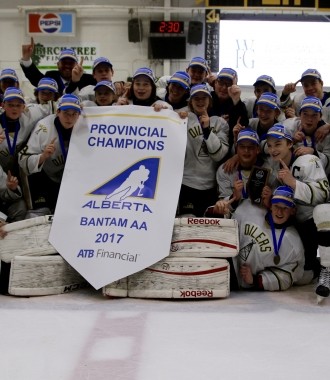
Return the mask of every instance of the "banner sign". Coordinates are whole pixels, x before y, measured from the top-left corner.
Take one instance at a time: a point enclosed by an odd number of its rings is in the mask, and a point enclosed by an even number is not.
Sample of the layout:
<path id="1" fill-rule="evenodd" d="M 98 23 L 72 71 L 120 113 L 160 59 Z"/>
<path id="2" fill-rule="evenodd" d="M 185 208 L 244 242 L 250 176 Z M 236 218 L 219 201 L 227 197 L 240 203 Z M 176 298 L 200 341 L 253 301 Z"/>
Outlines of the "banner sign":
<path id="1" fill-rule="evenodd" d="M 131 106 L 113 106 L 109 107 L 86 107 L 80 121 L 73 129 L 68 155 L 50 235 L 49 241 L 63 257 L 72 266 L 96 289 L 141 270 L 159 261 L 169 255 L 176 210 L 182 178 L 186 145 L 186 120 L 181 120 L 176 112 L 168 110 L 154 111 L 153 107 Z"/>
<path id="2" fill-rule="evenodd" d="M 59 36 L 75 36 L 75 26 L 76 22 L 75 17 L 76 16 L 75 12 L 27 12 L 27 32 L 28 34 L 49 36 L 53 37 L 54 35 Z"/>
<path id="3" fill-rule="evenodd" d="M 330 7 L 329 0 L 205 0 L 205 6 L 208 7 L 231 7 L 229 8 L 242 7 L 246 8 L 253 7 L 262 7 L 264 11 L 264 9 L 268 7 L 271 8 L 280 8 L 283 12 L 283 9 L 288 8 L 302 9 L 303 8 L 323 9 L 329 9 Z M 198 1 L 199 4 L 204 1 Z"/>
<path id="4" fill-rule="evenodd" d="M 206 34 L 205 41 L 205 59 L 207 60 L 210 70 L 214 73 L 218 73 L 219 69 L 219 36 L 220 14 L 220 9 L 205 9 L 205 36 Z"/>
<path id="5" fill-rule="evenodd" d="M 52 43 L 47 43 L 47 44 L 36 41 L 33 54 L 32 56 L 32 60 L 39 70 L 43 71 L 52 70 L 57 70 L 57 64 L 60 53 L 64 49 L 70 48 L 74 50 L 76 54 L 79 62 L 83 57 L 83 65 L 85 72 L 92 73 L 92 66 L 95 59 L 100 56 L 100 50 L 99 43 L 87 42 L 86 40 L 83 44 L 77 43 L 73 44 L 67 43 L 56 44 Z"/>

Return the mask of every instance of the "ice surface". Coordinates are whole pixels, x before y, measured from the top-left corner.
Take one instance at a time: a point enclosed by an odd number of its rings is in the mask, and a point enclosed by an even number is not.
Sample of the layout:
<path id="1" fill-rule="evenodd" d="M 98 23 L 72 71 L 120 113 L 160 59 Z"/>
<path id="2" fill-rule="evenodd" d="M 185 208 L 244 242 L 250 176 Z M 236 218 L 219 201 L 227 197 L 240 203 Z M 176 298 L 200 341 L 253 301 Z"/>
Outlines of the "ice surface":
<path id="1" fill-rule="evenodd" d="M 63 295 L 27 298 L 0 296 L 0 315 L 1 333 L 0 346 L 1 380 L 185 380 L 212 380 L 305 379 L 328 378 L 330 366 L 328 357 L 330 336 L 329 320 L 330 299 L 325 299 L 321 305 L 317 305 L 314 285 L 295 287 L 285 292 L 232 292 L 228 299 L 208 300 L 184 300 L 111 299 L 103 297 L 100 290 L 84 289 Z"/>

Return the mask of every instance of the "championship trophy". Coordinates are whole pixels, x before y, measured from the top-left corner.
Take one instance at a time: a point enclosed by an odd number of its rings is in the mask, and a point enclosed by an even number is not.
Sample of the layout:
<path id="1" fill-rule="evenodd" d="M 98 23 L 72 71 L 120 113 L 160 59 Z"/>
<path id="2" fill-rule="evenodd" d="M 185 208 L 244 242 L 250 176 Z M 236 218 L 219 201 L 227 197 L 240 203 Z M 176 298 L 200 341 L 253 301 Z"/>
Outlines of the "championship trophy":
<path id="1" fill-rule="evenodd" d="M 247 191 L 252 203 L 259 205 L 261 204 L 261 196 L 263 188 L 267 183 L 268 181 L 269 171 L 268 169 L 255 166 L 253 166 L 247 184 Z"/>

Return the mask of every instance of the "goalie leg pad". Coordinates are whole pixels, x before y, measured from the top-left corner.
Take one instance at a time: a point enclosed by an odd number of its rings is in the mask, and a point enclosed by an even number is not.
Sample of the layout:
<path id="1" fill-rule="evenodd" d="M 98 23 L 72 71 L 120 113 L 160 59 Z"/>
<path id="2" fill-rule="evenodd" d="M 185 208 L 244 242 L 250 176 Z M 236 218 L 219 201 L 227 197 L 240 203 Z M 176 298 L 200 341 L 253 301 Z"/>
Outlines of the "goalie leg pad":
<path id="1" fill-rule="evenodd" d="M 227 260 L 214 258 L 186 258 L 168 257 L 151 266 L 126 278 L 108 285 L 103 290 L 103 294 L 110 296 L 124 296 L 125 288 L 125 284 L 127 285 L 126 292 L 126 296 L 134 298 L 169 298 L 184 299 L 207 298 L 226 298 L 229 294 L 230 284 L 229 264 Z"/>
<path id="2" fill-rule="evenodd" d="M 88 286 L 86 280 L 77 272 L 59 255 L 51 255 L 38 257 L 32 256 L 17 256 L 11 260 L 11 264 L 8 288 L 8 294 L 18 296 L 32 296 L 51 295 L 64 293 Z"/>

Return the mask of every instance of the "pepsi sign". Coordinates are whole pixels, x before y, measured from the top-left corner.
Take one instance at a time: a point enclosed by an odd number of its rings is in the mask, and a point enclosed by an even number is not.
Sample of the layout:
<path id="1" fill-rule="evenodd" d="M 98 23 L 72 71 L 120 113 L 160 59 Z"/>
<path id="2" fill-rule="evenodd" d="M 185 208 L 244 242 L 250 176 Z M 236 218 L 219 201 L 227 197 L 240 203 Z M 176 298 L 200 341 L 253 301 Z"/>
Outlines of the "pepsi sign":
<path id="1" fill-rule="evenodd" d="M 27 13 L 27 30 L 28 34 L 50 35 L 51 36 L 57 35 L 62 36 L 75 36 L 75 12 L 50 12 L 48 13 Z"/>

